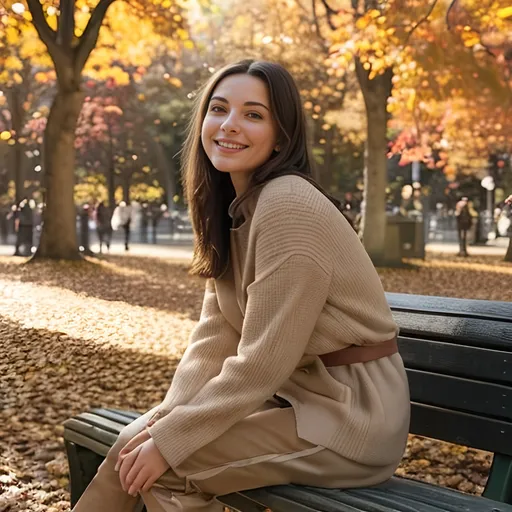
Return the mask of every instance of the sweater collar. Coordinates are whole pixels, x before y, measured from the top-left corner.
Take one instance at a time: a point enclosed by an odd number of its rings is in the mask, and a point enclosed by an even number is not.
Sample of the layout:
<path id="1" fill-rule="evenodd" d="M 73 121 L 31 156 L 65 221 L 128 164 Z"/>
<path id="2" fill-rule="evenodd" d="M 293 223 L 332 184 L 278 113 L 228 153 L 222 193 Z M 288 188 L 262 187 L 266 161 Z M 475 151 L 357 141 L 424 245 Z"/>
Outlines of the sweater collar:
<path id="1" fill-rule="evenodd" d="M 252 186 L 240 196 L 235 198 L 231 203 L 228 209 L 228 213 L 232 220 L 234 228 L 238 227 L 247 219 L 251 217 L 254 212 L 258 198 L 264 186 L 274 179 L 287 175 L 296 175 L 310 182 L 313 182 L 312 178 L 300 172 L 291 169 L 290 171 L 282 172 L 275 176 L 260 183 L 258 183 Z"/>
<path id="2" fill-rule="evenodd" d="M 233 222 L 233 227 L 237 227 L 245 220 L 251 217 L 254 212 L 259 195 L 260 192 L 267 182 L 257 184 L 251 187 L 240 196 L 236 197 L 231 203 L 228 209 L 228 213 Z"/>

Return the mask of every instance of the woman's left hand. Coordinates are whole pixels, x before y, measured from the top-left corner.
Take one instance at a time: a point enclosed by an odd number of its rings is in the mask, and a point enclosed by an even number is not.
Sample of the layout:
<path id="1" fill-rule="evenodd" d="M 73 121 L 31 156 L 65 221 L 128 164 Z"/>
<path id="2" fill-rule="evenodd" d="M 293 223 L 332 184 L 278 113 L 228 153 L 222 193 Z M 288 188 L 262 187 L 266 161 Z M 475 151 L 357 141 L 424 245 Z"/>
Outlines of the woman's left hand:
<path id="1" fill-rule="evenodd" d="M 119 476 L 122 487 L 124 491 L 133 496 L 142 491 L 146 493 L 152 486 L 170 467 L 170 466 L 161 454 L 152 438 L 150 438 L 141 444 L 125 455 L 121 456 L 119 467 Z"/>

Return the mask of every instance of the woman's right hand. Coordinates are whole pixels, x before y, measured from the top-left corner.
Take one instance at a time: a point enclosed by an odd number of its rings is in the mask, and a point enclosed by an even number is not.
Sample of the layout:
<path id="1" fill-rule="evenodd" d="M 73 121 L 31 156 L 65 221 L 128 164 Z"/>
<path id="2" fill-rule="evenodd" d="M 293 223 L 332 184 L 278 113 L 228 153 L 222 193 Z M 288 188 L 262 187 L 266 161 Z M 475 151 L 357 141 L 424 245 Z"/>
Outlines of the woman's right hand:
<path id="1" fill-rule="evenodd" d="M 146 427 L 140 433 L 135 436 L 123 447 L 119 453 L 117 461 L 115 467 L 115 471 L 118 471 L 122 461 L 124 457 L 134 450 L 135 448 L 151 438 L 151 437 Z"/>

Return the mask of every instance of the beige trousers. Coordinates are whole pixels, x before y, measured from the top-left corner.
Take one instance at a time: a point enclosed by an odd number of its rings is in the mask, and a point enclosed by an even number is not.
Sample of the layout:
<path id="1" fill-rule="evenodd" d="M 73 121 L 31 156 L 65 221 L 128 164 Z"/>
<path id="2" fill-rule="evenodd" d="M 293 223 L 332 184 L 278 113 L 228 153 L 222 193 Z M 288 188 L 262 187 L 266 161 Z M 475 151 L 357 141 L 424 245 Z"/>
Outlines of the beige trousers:
<path id="1" fill-rule="evenodd" d="M 324 448 L 313 445 L 297 437 L 295 417 L 292 408 L 280 408 L 271 403 L 238 423 L 216 440 L 196 452 L 179 466 L 167 471 L 148 492 L 140 494 L 148 512 L 222 512 L 223 507 L 214 497 L 233 492 L 272 485 L 295 483 L 322 487 L 345 488 L 380 483 L 393 475 L 394 467 L 371 467 L 354 462 Z M 72 512 L 130 512 L 139 510 L 143 507 L 140 498 L 130 496 L 122 490 L 118 474 L 114 469 L 118 453 L 127 442 L 144 428 L 157 409 L 153 409 L 123 429 L 117 441 L 111 449 L 96 475 L 74 508 Z"/>

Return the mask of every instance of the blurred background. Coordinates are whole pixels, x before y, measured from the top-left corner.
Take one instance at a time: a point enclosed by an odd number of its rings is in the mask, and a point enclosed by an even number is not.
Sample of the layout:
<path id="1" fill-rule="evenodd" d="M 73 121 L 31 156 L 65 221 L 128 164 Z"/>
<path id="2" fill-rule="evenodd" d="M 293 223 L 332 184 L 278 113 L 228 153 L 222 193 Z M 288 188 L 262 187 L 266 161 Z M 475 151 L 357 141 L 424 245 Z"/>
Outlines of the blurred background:
<path id="1" fill-rule="evenodd" d="M 512 191 L 511 149 L 512 11 L 509 1 L 445 0 L 328 0 L 259 0 L 249 3 L 224 0 L 95 0 L 24 2 L 3 1 L 0 7 L 0 237 L 3 253 L 32 254 L 40 244 L 42 231 L 47 231 L 41 254 L 59 253 L 66 258 L 76 245 L 81 251 L 98 250 L 99 235 L 121 201 L 130 208 L 132 243 L 191 245 L 192 235 L 179 177 L 179 154 L 191 104 L 199 85 L 224 64 L 243 58 L 269 59 L 285 65 L 298 81 L 309 126 L 317 181 L 340 200 L 362 235 L 366 248 L 376 263 L 424 256 L 425 244 L 460 243 L 459 212 L 468 217 L 467 244 L 506 247 L 511 233 L 510 212 L 503 201 Z M 113 231 L 113 245 L 125 243 L 123 231 Z M 98 205 L 106 208 L 98 220 Z M 58 224 L 50 219 L 66 218 Z"/>

